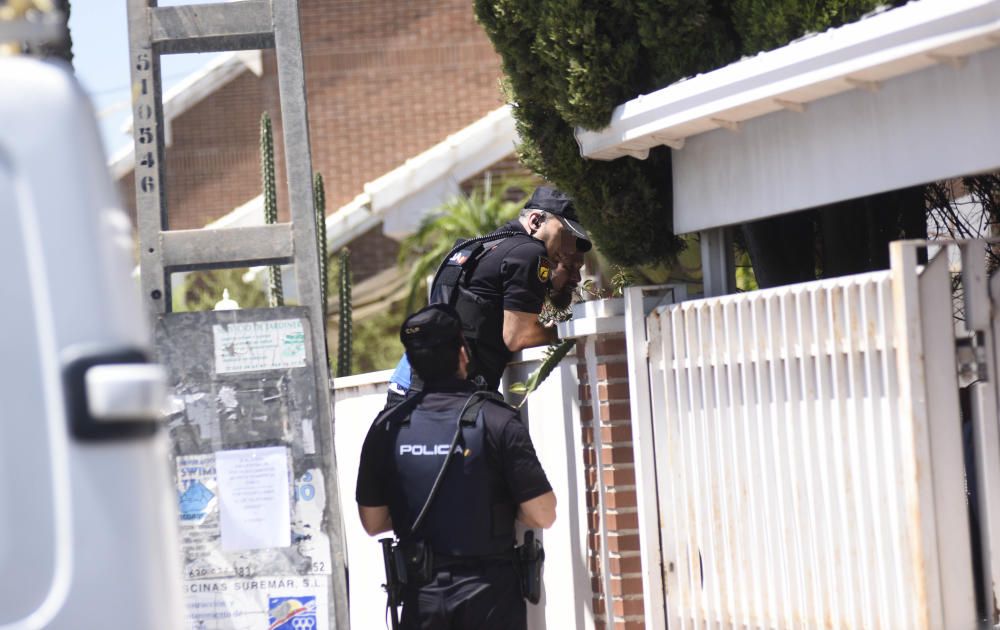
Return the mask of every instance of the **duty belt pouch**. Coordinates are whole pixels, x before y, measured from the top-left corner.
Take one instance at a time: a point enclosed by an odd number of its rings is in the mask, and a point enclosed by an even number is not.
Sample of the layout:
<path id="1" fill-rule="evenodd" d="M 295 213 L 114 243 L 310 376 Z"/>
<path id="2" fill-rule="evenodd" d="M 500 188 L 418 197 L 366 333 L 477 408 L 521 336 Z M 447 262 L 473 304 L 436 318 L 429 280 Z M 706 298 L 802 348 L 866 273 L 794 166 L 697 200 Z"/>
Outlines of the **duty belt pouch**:
<path id="1" fill-rule="evenodd" d="M 480 331 L 488 330 L 496 317 L 496 307 L 487 300 L 477 295 L 463 286 L 457 286 L 458 298 L 453 305 L 459 315 L 465 337 L 478 340 Z"/>
<path id="2" fill-rule="evenodd" d="M 520 578 L 521 594 L 530 604 L 538 604 L 541 596 L 541 579 L 544 560 L 544 550 L 540 541 L 535 540 L 533 530 L 526 530 L 524 537 L 524 543 L 515 549 L 515 556 Z"/>
<path id="3" fill-rule="evenodd" d="M 484 248 L 483 243 L 473 243 L 467 247 L 453 253 L 444 263 L 436 275 L 432 287 L 430 303 L 440 303 L 455 304 L 455 291 L 459 287 L 463 272 L 468 264 L 475 261 Z"/>
<path id="4" fill-rule="evenodd" d="M 434 576 L 433 553 L 423 541 L 401 542 L 394 547 L 393 561 L 401 583 L 418 588 L 432 581 Z"/>

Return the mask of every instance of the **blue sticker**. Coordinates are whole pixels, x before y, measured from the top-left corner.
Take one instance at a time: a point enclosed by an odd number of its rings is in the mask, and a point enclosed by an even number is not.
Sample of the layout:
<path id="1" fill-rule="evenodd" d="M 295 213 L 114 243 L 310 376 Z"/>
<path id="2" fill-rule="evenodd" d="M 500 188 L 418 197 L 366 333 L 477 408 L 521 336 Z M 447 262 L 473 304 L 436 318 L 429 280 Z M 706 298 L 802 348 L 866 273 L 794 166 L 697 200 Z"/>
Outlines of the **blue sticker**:
<path id="1" fill-rule="evenodd" d="M 194 480 L 179 498 L 179 507 L 181 515 L 181 520 L 196 520 L 204 517 L 206 509 L 215 495 L 204 485 L 199 480 Z"/>
<path id="2" fill-rule="evenodd" d="M 299 597 L 270 597 L 268 606 L 269 612 L 269 630 L 312 630 L 317 627 L 316 607 L 315 596 L 301 596 Z"/>

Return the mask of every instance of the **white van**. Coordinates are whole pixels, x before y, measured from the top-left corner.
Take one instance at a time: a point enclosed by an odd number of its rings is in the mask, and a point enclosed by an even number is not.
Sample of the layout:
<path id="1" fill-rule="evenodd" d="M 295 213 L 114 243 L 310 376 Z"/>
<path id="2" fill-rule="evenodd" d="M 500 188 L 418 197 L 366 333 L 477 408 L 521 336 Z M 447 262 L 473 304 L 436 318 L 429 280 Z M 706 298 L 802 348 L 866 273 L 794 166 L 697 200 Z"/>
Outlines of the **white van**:
<path id="1" fill-rule="evenodd" d="M 151 629 L 180 627 L 184 618 L 176 526 L 176 499 L 169 476 L 166 438 L 156 424 L 165 385 L 162 369 L 149 364 L 148 322 L 139 305 L 136 282 L 131 277 L 133 239 L 111 183 L 91 105 L 66 67 L 29 58 L 0 57 L 0 339 L 0 628 Z"/>

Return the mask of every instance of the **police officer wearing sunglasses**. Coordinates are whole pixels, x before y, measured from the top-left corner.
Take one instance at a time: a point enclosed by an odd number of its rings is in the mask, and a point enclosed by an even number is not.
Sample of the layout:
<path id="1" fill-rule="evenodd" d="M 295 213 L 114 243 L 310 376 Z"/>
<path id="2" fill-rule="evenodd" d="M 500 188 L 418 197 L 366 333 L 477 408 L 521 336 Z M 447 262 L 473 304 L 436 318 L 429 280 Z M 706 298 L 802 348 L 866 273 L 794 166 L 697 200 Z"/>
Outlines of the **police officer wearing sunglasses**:
<path id="1" fill-rule="evenodd" d="M 532 194 L 518 217 L 491 234 L 460 242 L 445 258 L 434 277 L 430 302 L 453 305 L 460 315 L 471 359 L 468 369 L 471 378 L 478 378 L 482 387 L 495 390 L 513 353 L 528 347 L 547 344 L 555 339 L 555 330 L 541 325 L 537 319 L 547 295 L 567 304 L 573 288 L 563 291 L 552 282 L 557 265 L 592 248 L 591 241 L 578 220 L 572 198 L 561 191 L 541 185 Z M 387 408 L 399 403 L 407 396 L 420 389 L 419 379 L 413 379 L 407 356 L 403 356 L 390 380 Z"/>

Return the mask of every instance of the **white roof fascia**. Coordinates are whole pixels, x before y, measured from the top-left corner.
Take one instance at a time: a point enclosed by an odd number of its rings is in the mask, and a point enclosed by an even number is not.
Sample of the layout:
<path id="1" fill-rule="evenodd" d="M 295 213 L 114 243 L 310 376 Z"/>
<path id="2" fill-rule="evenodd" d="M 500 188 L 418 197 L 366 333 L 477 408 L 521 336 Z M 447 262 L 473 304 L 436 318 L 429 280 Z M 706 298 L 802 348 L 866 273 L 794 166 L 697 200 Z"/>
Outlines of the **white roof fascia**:
<path id="1" fill-rule="evenodd" d="M 365 185 L 363 190 L 371 196 L 375 208 L 390 208 L 409 196 L 416 190 L 427 187 L 440 178 L 455 175 L 469 177 L 490 164 L 481 165 L 474 159 L 475 164 L 468 164 L 469 159 L 500 144 L 505 152 L 498 159 L 512 152 L 517 138 L 509 106 L 503 106 L 463 129 L 447 137 L 444 141 L 409 159 L 401 166 Z"/>
<path id="2" fill-rule="evenodd" d="M 327 252 L 335 252 L 379 224 L 382 219 L 371 211 L 369 195 L 362 193 L 352 201 L 326 217 Z M 263 224 L 263 197 L 260 195 L 207 227 L 232 227 Z M 245 281 L 252 281 L 266 266 L 251 267 L 245 277 Z M 242 212 L 245 216 L 240 219 L 234 216 Z M 221 223 L 228 220 L 232 222 L 224 225 Z"/>
<path id="3" fill-rule="evenodd" d="M 262 194 L 255 197 L 216 220 L 206 225 L 204 229 L 218 229 L 257 226 L 265 224 L 264 215 L 264 202 Z"/>
<path id="4" fill-rule="evenodd" d="M 164 140 L 167 146 L 172 145 L 172 120 L 182 114 L 204 99 L 248 70 L 260 77 L 263 71 L 262 64 L 262 54 L 260 50 L 227 52 L 216 57 L 202 68 L 186 77 L 180 82 L 167 91 L 163 98 Z M 110 162 L 109 167 L 115 180 L 119 179 L 134 168 L 134 147 L 129 146 L 118 151 Z M 122 125 L 122 132 L 132 134 L 133 121 L 130 116 Z"/>
<path id="5" fill-rule="evenodd" d="M 370 196 L 372 211 L 383 219 L 383 233 L 398 240 L 412 233 L 425 215 L 461 192 L 459 184 L 513 153 L 519 140 L 509 106 L 503 106 L 424 152 L 408 160 L 400 167 L 365 185 L 364 191 Z"/>
<path id="6" fill-rule="evenodd" d="M 882 81 L 939 64 L 961 65 L 967 56 L 1000 45 L 1000 0 L 920 0 L 802 40 L 630 100 L 615 109 L 609 126 L 597 132 L 577 128 L 575 134 L 584 158 L 610 160 L 627 155 L 644 160 L 651 147 L 665 145 L 681 150 L 686 138 L 721 128 L 738 129 L 741 122 L 784 109 L 802 110 L 811 102 L 853 89 L 877 90 Z"/>
<path id="7" fill-rule="evenodd" d="M 334 252 L 347 245 L 356 238 L 367 232 L 378 225 L 382 218 L 372 211 L 370 198 L 367 194 L 362 193 L 349 203 L 326 217 L 327 252 Z"/>
<path id="8" fill-rule="evenodd" d="M 113 181 L 117 182 L 134 170 L 134 143 L 130 143 L 123 147 L 116 152 L 109 161 L 108 168 L 111 174 Z"/>
<path id="9" fill-rule="evenodd" d="M 325 218 L 328 237 L 328 250 L 333 251 L 346 244 L 378 223 L 377 217 L 372 223 L 367 195 L 363 194 Z M 265 225 L 263 195 L 258 195 L 222 217 L 206 225 L 204 229 L 217 229 Z"/>

